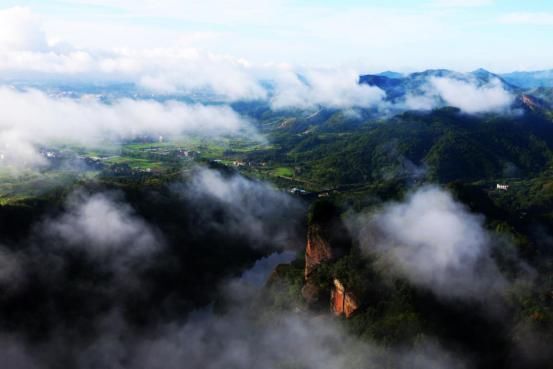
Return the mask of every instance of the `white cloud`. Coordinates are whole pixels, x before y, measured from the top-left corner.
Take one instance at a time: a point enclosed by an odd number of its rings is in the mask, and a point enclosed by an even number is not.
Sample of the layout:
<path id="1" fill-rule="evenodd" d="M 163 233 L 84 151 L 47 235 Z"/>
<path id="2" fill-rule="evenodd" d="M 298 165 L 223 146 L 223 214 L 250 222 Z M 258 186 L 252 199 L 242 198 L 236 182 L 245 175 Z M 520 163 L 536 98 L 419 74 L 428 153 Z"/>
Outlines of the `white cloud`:
<path id="1" fill-rule="evenodd" d="M 48 49 L 48 46 L 45 34 L 42 30 L 40 24 L 38 17 L 31 12 L 29 8 L 17 7 L 0 10 L 0 23 L 1 27 L 0 38 L 0 51 L 7 50 L 21 50 L 44 51 Z"/>
<path id="2" fill-rule="evenodd" d="M 155 48 L 171 48 L 180 43 L 214 51 L 219 54 L 239 55 L 257 63 L 282 62 L 323 66 L 360 63 L 369 71 L 389 69 L 411 70 L 415 68 L 443 67 L 469 69 L 498 66 L 504 70 L 528 64 L 528 56 L 523 51 L 532 50 L 543 59 L 548 60 L 547 35 L 533 37 L 532 49 L 528 48 L 523 37 L 508 40 L 495 29 L 490 29 L 488 19 L 500 17 L 498 1 L 486 0 L 429 0 L 407 4 L 387 2 L 350 2 L 346 4 L 338 2 L 296 2 L 285 0 L 237 1 L 206 0 L 201 2 L 164 0 L 154 3 L 150 1 L 89 1 L 65 0 L 55 4 L 37 4 L 35 8 L 44 14 L 44 28 L 51 39 L 63 40 L 83 48 L 95 49 L 128 48 L 142 49 Z M 533 65 L 547 66 L 546 61 L 533 61 Z M 484 12 L 477 7 L 493 4 Z M 468 8 L 476 13 L 469 14 L 463 8 Z M 462 58 L 470 54 L 478 57 Z"/>
<path id="3" fill-rule="evenodd" d="M 253 64 L 247 60 L 220 53 L 202 51 L 205 43 L 215 40 L 226 45 L 243 36 L 238 32 L 230 34 L 222 32 L 196 31 L 175 34 L 181 46 L 142 48 L 123 48 L 99 51 L 83 50 L 60 44 L 45 45 L 45 36 L 37 19 L 27 8 L 6 9 L 6 18 L 13 18 L 13 32 L 7 33 L 6 40 L 17 39 L 16 35 L 31 34 L 25 38 L 42 40 L 39 48 L 32 42 L 3 42 L 9 46 L 0 52 L 0 78 L 39 81 L 44 78 L 62 81 L 129 82 L 157 94 L 211 94 L 223 101 L 269 99 L 273 109 L 298 108 L 315 108 L 321 105 L 341 109 L 376 107 L 384 96 L 383 90 L 365 85 L 357 85 L 359 70 L 343 68 L 303 68 L 280 64 Z M 318 16 L 308 18 L 306 27 L 320 30 L 319 37 L 329 43 L 347 41 L 357 48 L 372 50 L 375 55 L 383 48 L 389 51 L 389 40 L 382 36 L 380 30 L 387 28 L 386 37 L 399 38 L 404 36 L 414 24 L 425 42 L 444 35 L 444 25 L 423 14 L 404 11 L 395 14 L 390 22 L 390 9 L 342 9 L 335 13 L 329 8 L 321 7 L 314 10 Z M 477 88 L 455 81 L 436 80 L 430 82 L 446 102 L 451 102 L 467 112 L 500 111 L 510 98 L 496 82 Z M 196 10 L 212 14 L 211 7 L 195 4 L 181 4 L 169 0 L 166 9 L 180 9 L 175 16 L 189 16 L 184 10 Z M 130 13 L 157 12 L 150 2 L 140 2 L 135 6 L 125 2 L 115 5 Z M 342 33 L 357 33 L 361 27 L 370 27 L 367 34 L 378 34 L 382 37 L 365 37 L 361 40 L 344 37 Z M 433 96 L 422 99 L 417 96 L 407 101 L 408 106 L 418 108 L 428 105 L 434 100 Z M 257 4 L 252 4 L 252 11 L 235 15 L 243 21 L 242 16 L 251 21 L 248 14 L 268 11 Z M 274 81 L 274 95 L 270 96 L 261 83 L 261 79 Z M 279 12 L 286 8 L 284 3 L 269 1 L 271 11 Z M 227 14 L 221 16 L 221 22 L 235 14 L 233 9 Z M 286 31 L 285 38 L 295 37 L 294 31 Z M 306 10 L 299 6 L 291 16 Z M 110 2 L 93 2 L 97 5 L 108 6 Z M 248 7 L 236 3 L 237 8 Z M 341 25 L 337 33 L 336 23 Z M 279 46 L 271 41 L 271 47 Z"/>
<path id="4" fill-rule="evenodd" d="M 247 99 L 262 99 L 266 97 L 266 92 L 256 79 L 251 67 L 247 61 L 227 56 L 203 52 L 196 49 L 162 49 L 158 50 L 147 50 L 140 52 L 129 52 L 123 55 L 129 60 L 134 61 L 138 66 L 138 84 L 159 93 L 172 93 L 202 91 L 208 91 L 220 96 L 224 99 L 232 100 Z M 117 58 L 113 60 L 117 62 Z"/>
<path id="5" fill-rule="evenodd" d="M 77 99 L 53 97 L 36 90 L 19 91 L 5 87 L 0 89 L 0 99 L 3 103 L 3 109 L 0 118 L 0 149 L 4 156 L 3 163 L 19 166 L 39 164 L 44 160 L 33 146 L 47 144 L 53 141 L 71 141 L 82 144 L 96 143 L 105 138 L 126 138 L 144 134 L 165 134 L 170 135 L 195 133 L 213 135 L 246 132 L 251 135 L 255 132 L 248 122 L 227 106 L 206 106 L 198 104 L 188 104 L 172 101 L 161 103 L 151 100 L 142 100 L 122 99 L 106 104 L 93 97 L 87 96 Z"/>
<path id="6" fill-rule="evenodd" d="M 251 180 L 239 175 L 224 176 L 217 171 L 201 168 L 194 175 L 190 183 L 183 187 L 175 187 L 175 190 L 182 194 L 186 199 L 198 205 L 204 225 L 233 234 L 242 236 L 251 241 L 254 247 L 270 246 L 279 249 L 294 249 L 302 246 L 302 240 L 298 239 L 298 228 L 302 225 L 303 206 L 296 198 L 275 188 L 269 183 Z"/>
<path id="7" fill-rule="evenodd" d="M 257 283 L 258 275 L 252 282 L 250 273 L 258 274 L 264 282 L 277 263 L 289 257 L 284 254 L 274 254 L 243 273 L 242 278 L 235 278 L 223 286 L 225 295 L 232 295 L 225 305 L 225 313 L 216 314 L 209 308 L 194 312 L 184 323 L 175 321 L 168 324 L 159 324 L 144 335 L 136 334 L 119 316 L 112 314 L 97 324 L 100 334 L 88 343 L 84 349 L 77 351 L 79 366 L 88 368 L 92 364 L 111 367 L 114 363 L 125 363 L 124 367 L 132 369 L 175 369 L 185 367 L 192 369 L 220 369 L 227 368 L 240 369 L 297 367 L 307 369 L 334 369 L 383 367 L 422 369 L 462 369 L 467 367 L 466 362 L 430 339 L 420 339 L 413 347 L 381 346 L 364 341 L 346 331 L 342 325 L 330 316 L 318 313 L 266 309 L 265 302 L 268 292 Z"/>
<path id="8" fill-rule="evenodd" d="M 271 104 L 274 109 L 284 109 L 289 108 L 310 109 L 322 106 L 340 109 L 361 108 L 367 108 L 374 107 L 381 103 L 385 95 L 384 91 L 376 87 L 358 83 L 359 74 L 350 70 L 307 70 L 299 73 L 294 71 L 286 72 L 277 75 L 274 95 L 271 100 Z"/>
<path id="9" fill-rule="evenodd" d="M 457 107 L 468 113 L 500 112 L 508 110 L 514 100 L 514 96 L 505 89 L 500 81 L 496 79 L 482 86 L 476 86 L 475 84 L 449 78 L 431 78 L 430 83 L 437 92 L 445 101 L 449 105 Z"/>
<path id="10" fill-rule="evenodd" d="M 81 81 L 130 82 L 159 94 L 189 94 L 197 92 L 212 93 L 225 100 L 254 99 L 264 98 L 267 94 L 255 77 L 248 63 L 240 59 L 205 52 L 192 48 L 165 48 L 136 50 L 122 49 L 106 52 L 94 52 L 73 49 L 58 51 L 39 52 L 27 50 L 11 50 L 0 53 L 0 75 L 6 79 L 40 80 L 46 78 L 62 81 Z"/>
<path id="11" fill-rule="evenodd" d="M 224 313 L 216 314 L 206 309 L 189 315 L 188 319 L 181 319 L 165 323 L 161 317 L 152 325 L 145 324 L 138 329 L 125 319 L 120 311 L 115 310 L 90 321 L 92 329 L 75 338 L 74 330 L 60 324 L 56 332 L 43 341 L 26 341 L 16 335 L 0 334 L 0 354 L 16 368 L 35 369 L 50 368 L 62 359 L 69 360 L 78 368 L 149 369 L 255 369 L 263 368 L 274 369 L 286 367 L 312 369 L 379 368 L 383 366 L 401 369 L 463 369 L 468 367 L 463 359 L 429 339 L 420 339 L 411 347 L 381 346 L 364 341 L 346 331 L 337 320 L 319 313 L 284 311 L 266 311 L 261 292 L 257 289 L 246 299 L 233 301 L 227 306 Z"/>
<path id="12" fill-rule="evenodd" d="M 439 101 L 436 96 L 434 96 L 431 94 L 416 94 L 408 93 L 405 98 L 405 102 L 404 103 L 406 108 L 410 110 L 431 110 L 439 106 Z"/>
<path id="13" fill-rule="evenodd" d="M 515 96 L 504 88 L 502 82 L 498 79 L 492 79 L 490 82 L 479 85 L 476 81 L 444 77 L 430 77 L 420 93 L 409 92 L 406 97 L 404 102 L 405 108 L 416 110 L 429 110 L 445 105 L 456 107 L 467 113 L 472 114 L 492 112 L 505 113 L 509 112 Z"/>
<path id="14" fill-rule="evenodd" d="M 379 254 L 384 262 L 391 264 L 395 272 L 406 277 L 415 284 L 431 289 L 440 296 L 467 298 L 481 300 L 503 293 L 507 283 L 491 256 L 491 239 L 483 225 L 483 218 L 471 213 L 461 204 L 455 201 L 448 192 L 434 187 L 425 187 L 412 194 L 403 202 L 388 205 L 368 219 L 364 218 L 360 237 L 361 245 L 366 251 Z"/>
<path id="15" fill-rule="evenodd" d="M 143 220 L 134 214 L 134 210 L 127 204 L 107 194 L 100 193 L 89 196 L 83 193 L 74 193 L 66 203 L 67 210 L 59 217 L 47 220 L 40 226 L 45 235 L 62 240 L 62 243 L 72 247 L 82 248 L 92 256 L 109 256 L 111 260 L 121 256 L 128 257 L 139 256 L 153 252 L 161 245 L 153 229 Z"/>
<path id="16" fill-rule="evenodd" d="M 228 100 L 265 98 L 266 93 L 252 73 L 251 67 L 247 61 L 226 55 L 207 52 L 186 45 L 216 38 L 217 34 L 205 32 L 194 32 L 179 36 L 180 46 L 130 49 L 120 48 L 107 51 L 78 49 L 63 43 L 48 45 L 45 34 L 42 30 L 40 19 L 27 8 L 18 7 L 0 11 L 0 22 L 2 29 L 0 36 L 0 77 L 7 79 L 20 79 L 34 82 L 46 78 L 64 81 L 71 80 L 126 82 L 131 82 L 154 92 L 162 94 L 209 92 Z"/>

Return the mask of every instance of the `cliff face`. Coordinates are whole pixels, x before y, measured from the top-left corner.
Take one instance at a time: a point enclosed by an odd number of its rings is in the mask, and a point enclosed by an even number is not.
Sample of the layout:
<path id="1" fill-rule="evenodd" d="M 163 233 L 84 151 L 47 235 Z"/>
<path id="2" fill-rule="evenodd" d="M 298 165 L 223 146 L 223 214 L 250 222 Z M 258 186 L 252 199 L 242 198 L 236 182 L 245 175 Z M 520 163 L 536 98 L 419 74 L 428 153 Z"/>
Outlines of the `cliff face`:
<path id="1" fill-rule="evenodd" d="M 334 261 L 348 253 L 351 248 L 351 240 L 348 232 L 340 217 L 340 212 L 330 203 L 318 203 L 313 207 L 308 224 L 307 241 L 305 256 L 305 265 L 304 274 L 305 282 L 302 292 L 305 301 L 312 307 L 326 307 L 330 298 L 331 306 L 331 311 L 338 315 L 344 314 L 347 318 L 357 309 L 358 303 L 353 294 L 347 291 L 339 281 L 335 279 L 334 286 L 329 289 L 318 285 L 321 281 L 316 281 L 313 274 L 321 263 Z"/>
<path id="2" fill-rule="evenodd" d="M 334 260 L 344 255 L 351 247 L 351 241 L 347 230 L 340 217 L 339 212 L 333 205 L 326 203 L 320 203 L 312 209 L 312 214 L 308 226 L 307 243 L 305 257 L 305 279 L 308 280 L 310 275 L 322 262 Z"/>
<path id="3" fill-rule="evenodd" d="M 332 246 L 324 235 L 320 225 L 311 225 L 308 229 L 307 243 L 305 257 L 305 278 L 308 279 L 309 275 L 315 270 L 318 265 L 325 261 L 330 261 L 336 258 L 337 254 L 336 250 L 333 250 Z"/>
<path id="4" fill-rule="evenodd" d="M 359 307 L 359 303 L 355 295 L 351 292 L 346 290 L 343 284 L 336 277 L 333 281 L 333 286 L 331 290 L 330 305 L 331 310 L 335 315 L 339 316 L 343 315 L 347 318 L 351 317 Z"/>

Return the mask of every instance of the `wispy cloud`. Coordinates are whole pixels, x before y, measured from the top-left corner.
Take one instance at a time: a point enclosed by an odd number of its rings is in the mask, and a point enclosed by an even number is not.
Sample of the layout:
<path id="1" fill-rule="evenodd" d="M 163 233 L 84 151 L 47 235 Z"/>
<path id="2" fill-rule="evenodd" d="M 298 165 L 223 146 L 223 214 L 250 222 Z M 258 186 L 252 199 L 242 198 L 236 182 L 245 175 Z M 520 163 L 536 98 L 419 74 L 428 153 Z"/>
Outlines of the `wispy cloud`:
<path id="1" fill-rule="evenodd" d="M 59 217 L 45 220 L 41 225 L 41 231 L 49 237 L 59 240 L 61 244 L 65 244 L 69 247 L 79 248 L 93 256 L 100 256 L 106 260 L 115 260 L 122 257 L 133 257 L 147 255 L 159 248 L 162 242 L 154 229 L 142 219 L 136 215 L 133 209 L 129 205 L 117 198 L 115 194 L 103 193 L 91 195 L 77 192 L 71 195 L 66 204 L 66 211 Z"/>
<path id="2" fill-rule="evenodd" d="M 179 185 L 174 188 L 185 200 L 197 205 L 200 210 L 200 216 L 204 225 L 249 239 L 255 245 L 259 247 L 269 246 L 278 249 L 296 249 L 301 246 L 302 240 L 297 237 L 304 209 L 304 205 L 296 198 L 275 188 L 269 183 L 251 180 L 239 175 L 225 176 L 216 171 L 203 168 L 198 168 L 191 181 L 183 186 Z"/>
<path id="3" fill-rule="evenodd" d="M 493 112 L 500 113 L 505 113 L 509 112 L 515 99 L 515 95 L 508 91 L 499 79 L 493 79 L 487 83 L 479 84 L 475 81 L 440 77 L 431 77 L 424 86 L 421 93 L 408 93 L 405 100 L 405 107 L 408 109 L 421 110 L 429 110 L 445 105 L 456 107 L 467 113 L 472 114 Z"/>

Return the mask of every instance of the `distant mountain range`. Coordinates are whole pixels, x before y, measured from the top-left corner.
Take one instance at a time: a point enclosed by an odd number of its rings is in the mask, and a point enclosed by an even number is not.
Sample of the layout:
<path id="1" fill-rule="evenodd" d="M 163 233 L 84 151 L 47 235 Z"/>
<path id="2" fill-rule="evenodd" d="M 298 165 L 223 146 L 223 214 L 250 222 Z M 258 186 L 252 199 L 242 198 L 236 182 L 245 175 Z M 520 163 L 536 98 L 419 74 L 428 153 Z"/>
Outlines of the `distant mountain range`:
<path id="1" fill-rule="evenodd" d="M 359 83 L 366 84 L 379 87 L 385 91 L 389 99 L 394 100 L 403 97 L 409 93 L 413 94 L 425 92 L 428 82 L 433 78 L 446 78 L 473 84 L 478 87 L 488 84 L 493 81 L 500 81 L 501 85 L 507 90 L 512 91 L 520 90 L 521 88 L 504 79 L 501 75 L 495 74 L 484 69 L 479 69 L 468 73 L 464 73 L 443 69 L 433 69 L 405 75 L 390 71 L 374 75 L 370 74 L 360 76 Z"/>
<path id="2" fill-rule="evenodd" d="M 516 72 L 505 74 L 497 74 L 483 69 L 479 69 L 467 73 L 463 73 L 445 69 L 432 69 L 426 71 L 404 74 L 388 71 L 377 74 L 368 74 L 359 76 L 359 83 L 375 86 L 385 91 L 387 100 L 394 103 L 402 103 L 408 109 L 415 108 L 409 105 L 409 99 L 416 97 L 422 97 L 433 98 L 435 102 L 433 109 L 448 105 L 435 90 L 434 81 L 441 79 L 446 79 L 468 84 L 475 89 L 483 88 L 499 88 L 510 93 L 515 96 L 513 107 L 518 108 L 523 107 L 531 110 L 542 109 L 550 109 L 553 105 L 553 70 L 532 72 Z"/>
<path id="3" fill-rule="evenodd" d="M 421 72 L 417 72 L 409 74 L 405 74 L 393 71 L 387 71 L 372 75 L 369 74 L 361 76 L 360 81 L 368 83 L 372 78 L 379 77 L 384 77 L 388 79 L 406 79 L 423 76 L 433 76 L 450 77 L 454 76 L 464 78 L 474 77 L 478 79 L 500 78 L 504 82 L 522 89 L 549 88 L 553 88 L 553 69 L 549 70 L 535 71 L 518 71 L 500 74 L 493 73 L 481 68 L 472 72 L 466 73 L 460 73 L 445 69 L 440 69 L 428 70 Z"/>
<path id="4" fill-rule="evenodd" d="M 500 75 L 502 78 L 512 84 L 527 89 L 544 87 L 547 88 L 553 88 L 553 70 L 545 70 L 543 71 L 521 72 L 514 72 Z"/>

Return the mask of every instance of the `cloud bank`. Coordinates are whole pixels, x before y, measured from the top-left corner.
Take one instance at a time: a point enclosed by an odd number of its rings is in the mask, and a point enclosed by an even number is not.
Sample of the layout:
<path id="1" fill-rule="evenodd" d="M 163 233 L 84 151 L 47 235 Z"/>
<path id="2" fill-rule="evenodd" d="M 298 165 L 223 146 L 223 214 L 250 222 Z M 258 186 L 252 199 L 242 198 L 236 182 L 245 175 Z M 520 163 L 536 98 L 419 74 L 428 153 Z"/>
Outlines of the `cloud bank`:
<path id="1" fill-rule="evenodd" d="M 492 112 L 501 113 L 506 113 L 510 112 L 511 106 L 515 99 L 515 97 L 511 92 L 507 91 L 499 79 L 493 79 L 487 83 L 479 85 L 474 81 L 466 81 L 453 78 L 431 77 L 423 88 L 422 93 L 417 94 L 409 93 L 405 100 L 405 107 L 408 109 L 421 110 L 430 110 L 444 105 L 456 107 L 469 114 L 488 113 Z"/>
<path id="2" fill-rule="evenodd" d="M 383 102 L 385 95 L 384 91 L 376 87 L 358 83 L 359 74 L 352 71 L 340 70 L 330 71 L 319 70 L 321 71 L 309 70 L 301 74 L 291 73 L 282 74 L 277 77 L 275 91 L 271 99 L 271 107 L 276 110 L 289 108 L 310 109 L 321 107 L 327 107 L 337 109 L 366 108 L 375 107 Z"/>
<path id="3" fill-rule="evenodd" d="M 255 64 L 239 57 L 205 51 L 199 48 L 180 46 L 143 49 L 122 48 L 113 50 L 93 50 L 79 49 L 69 45 L 48 41 L 37 17 L 28 8 L 12 8 L 0 12 L 0 21 L 5 18 L 8 30 L 0 41 L 0 79 L 33 82 L 42 81 L 80 83 L 130 83 L 148 93 L 163 95 L 185 95 L 199 100 L 208 98 L 223 102 L 254 100 L 265 102 L 274 110 L 291 109 L 315 109 L 321 107 L 346 110 L 358 108 L 387 110 L 400 107 L 391 107 L 383 101 L 387 95 L 380 88 L 357 84 L 360 70 L 341 68 L 313 68 L 293 66 L 281 63 Z M 499 112 L 507 110 L 513 98 L 496 79 L 483 86 L 447 78 L 431 78 L 423 95 L 410 96 L 406 102 L 407 108 L 429 110 L 443 103 L 456 106 L 468 113 Z"/>
<path id="4" fill-rule="evenodd" d="M 144 272 L 160 261 L 164 271 L 179 259 L 171 247 L 182 248 L 186 245 L 164 245 L 152 226 L 119 197 L 109 193 L 87 194 L 83 192 L 70 195 L 61 214 L 49 216 L 35 228 L 34 238 L 26 245 L 18 245 L 22 256 L 11 250 L 0 254 L 0 263 L 16 256 L 20 261 L 21 270 L 20 283 L 12 283 L 11 292 L 0 282 L 0 310 L 4 316 L 13 318 L 19 323 L 14 327 L 0 320 L 0 354 L 7 369 L 50 369 L 62 365 L 74 368 L 144 369 L 201 368 L 268 368 L 297 367 L 313 369 L 342 369 L 354 367 L 380 367 L 384 364 L 399 369 L 408 368 L 441 369 L 466 367 L 462 360 L 430 340 L 418 343 L 415 347 L 383 347 L 362 341 L 345 331 L 338 321 L 328 317 L 297 311 L 270 311 L 265 304 L 264 285 L 276 265 L 292 260 L 294 253 L 289 251 L 275 253 L 260 259 L 238 276 L 225 278 L 220 284 L 201 286 L 220 290 L 225 308 L 217 312 L 210 305 L 188 314 L 186 299 L 192 299 L 193 287 L 209 270 L 201 270 L 189 276 L 184 265 L 177 265 L 176 284 L 171 284 L 172 279 L 156 278 L 157 272 Z M 219 177 L 205 169 L 191 189 L 201 190 L 213 200 L 236 212 L 235 222 L 248 210 L 260 218 L 256 222 L 268 222 L 267 226 L 253 226 L 271 234 L 270 227 L 287 228 L 266 215 L 267 208 L 284 209 L 291 207 L 286 196 L 263 185 L 235 177 Z M 126 259 L 128 249 L 135 249 L 133 268 L 125 268 L 102 257 Z M 227 223 L 227 237 L 234 237 L 233 223 Z M 178 313 L 169 320 L 163 314 L 168 309 Z M 249 217 L 236 224 L 244 227 L 254 219 Z M 184 289 L 181 285 L 182 277 L 192 278 Z M 128 317 L 138 312 L 142 313 L 138 322 Z M 157 295 L 169 286 L 168 296 Z M 151 306 L 143 301 L 145 297 L 154 299 Z M 201 232 L 212 233 L 214 229 L 207 226 Z M 279 222 L 290 222 L 294 213 Z M 2 273 L 2 282 L 13 279 Z M 152 249 L 161 251 L 153 256 Z M 37 321 L 39 334 L 35 335 Z"/>
<path id="5" fill-rule="evenodd" d="M 27 8 L 13 8 L 0 12 L 0 21 L 5 19 L 11 31 L 6 33 L 0 41 L 0 77 L 35 81 L 48 80 L 83 82 L 89 81 L 118 82 L 130 82 L 148 91 L 163 95 L 169 94 L 206 95 L 223 101 L 252 100 L 268 100 L 275 109 L 288 108 L 313 108 L 323 104 L 335 108 L 370 107 L 379 101 L 383 94 L 379 89 L 367 86 L 359 86 L 357 82 L 358 74 L 351 71 L 311 70 L 300 71 L 287 65 L 253 65 L 244 59 L 203 51 L 197 48 L 183 47 L 147 49 L 122 49 L 106 51 L 79 50 L 67 45 L 49 45 L 37 19 Z M 275 93 L 272 97 L 262 83 L 262 79 L 270 79 L 275 86 Z"/>
<path id="6" fill-rule="evenodd" d="M 270 252 L 282 243 L 259 238 L 271 238 L 293 228 L 296 206 L 286 203 L 293 200 L 265 185 L 235 176 L 218 174 L 204 169 L 191 178 L 191 185 L 173 188 L 189 201 L 186 210 L 179 207 L 184 199 L 168 198 L 174 210 L 162 203 L 163 214 L 138 212 L 162 201 L 158 192 L 133 198 L 152 202 L 133 207 L 112 193 L 76 193 L 69 197 L 60 214 L 50 215 L 34 228 L 34 236 L 27 242 L 0 249 L 0 269 L 16 260 L 16 268 L 0 276 L 0 355 L 6 368 L 47 369 L 62 365 L 74 368 L 153 369 L 192 368 L 271 368 L 294 367 L 319 369 L 372 368 L 469 369 L 469 361 L 445 343 L 438 344 L 430 337 L 418 338 L 412 346 L 382 346 L 362 340 L 346 331 L 341 321 L 317 313 L 303 312 L 299 309 L 278 310 L 269 303 L 269 291 L 262 289 L 275 265 L 292 260 L 294 252 L 285 251 L 250 260 L 248 270 L 226 274 L 220 279 L 203 279 L 217 270 L 208 268 L 214 246 L 230 259 L 216 261 L 221 268 L 239 251 L 231 247 L 249 245 L 259 251 L 260 243 L 265 243 Z M 400 273 L 415 284 L 431 289 L 440 296 L 474 299 L 474 294 L 489 295 L 502 290 L 502 278 L 490 258 L 489 235 L 484 231 L 481 218 L 471 214 L 443 190 L 427 187 L 413 194 L 404 202 L 390 204 L 371 217 L 362 219 L 361 239 L 366 250 L 381 256 L 394 273 Z M 216 302 L 210 305 L 209 301 L 193 302 L 198 293 L 218 291 Z M 251 238 L 239 233 L 247 231 L 248 223 L 268 234 Z M 266 215 L 269 206 L 279 215 L 283 208 L 290 210 L 288 216 L 274 217 Z M 132 259 L 130 264 L 106 260 L 105 254 L 122 261 Z M 193 234 L 206 237 L 189 246 Z M 182 233 L 175 243 L 169 243 L 175 233 Z M 245 211 L 255 214 L 258 220 L 243 215 Z M 223 237 L 212 238 L 214 232 Z"/>
<path id="7" fill-rule="evenodd" d="M 47 145 L 53 142 L 71 142 L 85 145 L 98 143 L 106 139 L 125 139 L 148 134 L 159 135 L 197 134 L 212 135 L 247 133 L 254 136 L 255 132 L 249 122 L 242 118 L 228 106 L 207 106 L 199 104 L 188 104 L 175 101 L 169 101 L 162 103 L 150 100 L 119 99 L 107 104 L 92 96 L 85 96 L 76 99 L 50 96 L 38 90 L 19 91 L 12 88 L 0 87 L 0 100 L 4 103 L 0 118 L 0 149 L 2 153 L 2 164 L 12 164 L 18 166 L 42 164 L 43 160 L 36 149 L 36 145 Z"/>
<path id="8" fill-rule="evenodd" d="M 416 285 L 430 289 L 440 296 L 481 300 L 503 294 L 508 284 L 492 257 L 491 238 L 483 225 L 483 218 L 471 213 L 461 204 L 455 201 L 449 193 L 436 187 L 423 187 L 410 195 L 404 202 L 389 204 L 368 219 L 364 218 L 359 237 L 362 248 L 368 252 L 379 254 L 383 263 L 391 265 L 394 272 L 407 278 Z"/>
<path id="9" fill-rule="evenodd" d="M 467 113 L 503 112 L 507 110 L 514 101 L 514 96 L 506 90 L 497 78 L 482 86 L 476 86 L 471 83 L 444 78 L 433 78 L 430 82 L 437 92 L 445 101 L 449 105 L 457 107 Z"/>
<path id="10" fill-rule="evenodd" d="M 258 280 L 266 280 L 277 263 L 289 258 L 282 254 L 276 254 L 246 270 L 240 278 L 233 279 L 223 286 L 223 293 L 233 292 L 240 294 L 229 301 L 224 313 L 215 313 L 209 308 L 197 311 L 185 320 L 156 325 L 146 330 L 138 330 L 126 321 L 116 309 L 94 320 L 94 333 L 84 342 L 73 337 L 71 330 L 60 326 L 50 340 L 37 344 L 14 334 L 4 334 L 0 336 L 0 353 L 7 368 L 42 369 L 51 368 L 61 361 L 77 368 L 89 369 L 97 367 L 113 369 L 175 369 L 184 367 L 192 369 L 218 369 L 227 368 L 240 369 L 298 367 L 309 369 L 343 369 L 355 367 L 372 368 L 387 367 L 401 369 L 462 369 L 467 367 L 463 360 L 430 340 L 421 341 L 414 347 L 383 347 L 364 342 L 346 332 L 338 322 L 330 317 L 317 315 L 306 312 L 276 311 L 267 316 L 262 315 L 265 307 Z"/>
<path id="11" fill-rule="evenodd" d="M 48 45 L 45 34 L 40 25 L 40 21 L 36 15 L 31 12 L 29 8 L 18 7 L 14 7 L 3 10 L 0 10 L 0 22 L 2 25 L 2 31 L 0 34 L 0 50 L 4 51 L 11 50 L 27 50 L 44 51 L 48 50 Z"/>

